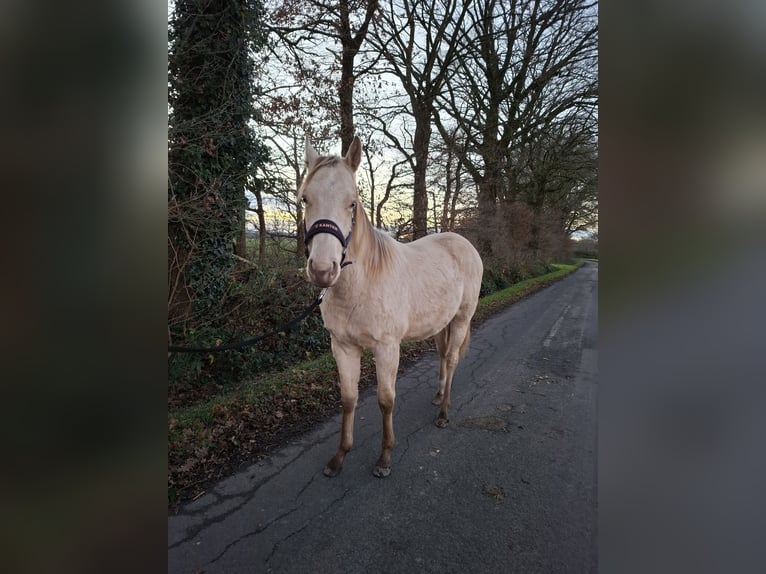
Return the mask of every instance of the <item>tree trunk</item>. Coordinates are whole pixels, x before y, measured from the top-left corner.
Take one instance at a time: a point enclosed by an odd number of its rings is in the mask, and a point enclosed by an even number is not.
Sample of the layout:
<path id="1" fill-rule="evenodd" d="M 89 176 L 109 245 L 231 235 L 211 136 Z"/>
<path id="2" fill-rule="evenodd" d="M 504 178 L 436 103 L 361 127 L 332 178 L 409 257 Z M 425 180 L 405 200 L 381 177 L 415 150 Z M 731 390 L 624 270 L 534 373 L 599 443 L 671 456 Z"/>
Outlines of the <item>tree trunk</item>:
<path id="1" fill-rule="evenodd" d="M 341 150 L 342 156 L 346 154 L 353 140 L 354 136 L 353 103 L 354 79 L 353 70 L 356 51 L 353 47 L 344 44 L 343 48 L 341 64 L 341 79 L 339 87 L 340 111 L 340 124 Z"/>
<path id="2" fill-rule="evenodd" d="M 305 244 L 304 222 L 303 217 L 303 212 L 301 204 L 299 202 L 297 209 L 297 230 L 296 255 L 299 260 L 303 258 L 306 249 Z"/>
<path id="3" fill-rule="evenodd" d="M 415 108 L 417 103 L 413 102 L 413 109 L 416 123 L 414 139 L 414 154 L 415 158 L 414 167 L 413 212 L 413 239 L 424 237 L 427 233 L 428 205 L 428 199 L 426 181 L 427 160 L 431 126 L 430 121 L 430 112 Z"/>
<path id="4" fill-rule="evenodd" d="M 478 213 L 479 217 L 478 226 L 478 249 L 481 255 L 487 257 L 493 254 L 492 241 L 495 235 L 493 232 L 495 215 L 496 201 L 496 191 L 493 183 L 490 178 L 486 178 L 479 183 L 478 208 Z"/>
<path id="5" fill-rule="evenodd" d="M 244 201 L 241 206 L 239 216 L 240 216 L 239 227 L 237 234 L 235 248 L 235 254 L 243 258 L 248 259 L 247 247 L 246 224 L 246 201 Z"/>
<path id="6" fill-rule="evenodd" d="M 453 231 L 455 228 L 457 205 L 458 200 L 462 186 L 462 167 L 463 163 L 461 159 L 458 158 L 454 178 L 454 189 L 452 194 L 451 203 L 449 214 L 448 227 L 448 231 Z"/>
<path id="7" fill-rule="evenodd" d="M 382 210 L 389 199 L 392 191 L 394 182 L 397 176 L 396 169 L 399 164 L 393 164 L 390 175 L 383 195 L 376 208 L 376 212 L 375 225 L 379 228 L 383 228 L 382 217 Z"/>
<path id="8" fill-rule="evenodd" d="M 449 231 L 449 210 L 451 202 L 453 182 L 452 165 L 454 157 L 451 148 L 448 152 L 446 164 L 446 174 L 445 191 L 442 206 L 442 211 L 440 221 L 439 223 L 440 231 Z"/>
<path id="9" fill-rule="evenodd" d="M 258 259 L 259 263 L 263 264 L 265 257 L 265 248 L 266 226 L 262 198 L 259 190 L 256 193 L 259 234 Z"/>
<path id="10" fill-rule="evenodd" d="M 257 140 L 251 130 L 253 58 L 250 51 L 260 49 L 265 39 L 252 6 L 244 2 L 213 2 L 190 1 L 175 3 L 169 30 L 168 77 L 168 104 L 169 114 L 168 150 L 169 208 L 180 210 L 169 229 L 169 250 L 179 266 L 171 271 L 171 288 L 190 301 L 187 319 L 196 321 L 202 316 L 212 329 L 223 328 L 223 320 L 216 315 L 228 291 L 234 252 L 246 253 L 244 230 L 245 199 L 244 194 L 248 173 L 259 165 Z M 176 324 L 173 329 L 177 334 L 184 325 Z"/>
<path id="11" fill-rule="evenodd" d="M 378 6 L 377 0 L 368 0 L 364 17 L 354 37 L 351 27 L 349 0 L 340 0 L 338 5 L 340 14 L 339 33 L 342 48 L 341 61 L 341 79 L 339 87 L 340 113 L 340 133 L 342 146 L 341 150 L 343 155 L 347 153 L 355 134 L 353 115 L 354 67 L 354 60 L 367 33 L 369 24 Z"/>
<path id="12" fill-rule="evenodd" d="M 368 171 L 370 179 L 370 200 L 369 217 L 374 226 L 375 218 L 374 220 L 375 210 L 375 169 L 373 169 L 373 165 L 370 156 L 369 147 L 365 145 L 364 149 L 364 153 L 367 160 Z"/>
<path id="13" fill-rule="evenodd" d="M 496 235 L 495 231 L 496 220 L 495 216 L 498 198 L 502 196 L 502 169 L 501 164 L 498 160 L 498 154 L 496 149 L 496 138 L 485 133 L 485 144 L 482 148 L 481 152 L 484 162 L 484 173 L 479 185 L 478 205 L 479 217 L 479 250 L 482 255 L 491 256 L 493 252 L 492 242 Z"/>

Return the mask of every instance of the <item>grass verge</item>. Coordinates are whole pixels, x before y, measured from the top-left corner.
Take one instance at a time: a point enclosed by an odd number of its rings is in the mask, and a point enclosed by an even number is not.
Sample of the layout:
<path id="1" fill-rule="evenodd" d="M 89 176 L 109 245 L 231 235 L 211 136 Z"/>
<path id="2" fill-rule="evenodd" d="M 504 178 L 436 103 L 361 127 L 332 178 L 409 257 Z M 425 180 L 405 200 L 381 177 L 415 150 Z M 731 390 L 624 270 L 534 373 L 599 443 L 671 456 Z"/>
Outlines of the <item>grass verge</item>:
<path id="1" fill-rule="evenodd" d="M 583 265 L 584 261 L 580 260 L 574 264 L 552 264 L 557 270 L 547 274 L 522 281 L 480 299 L 473 321 L 475 325 L 493 314 L 537 290 L 545 287 L 571 273 Z"/>
<path id="2" fill-rule="evenodd" d="M 328 353 L 314 360 L 303 362 L 281 372 L 253 379 L 196 404 L 172 410 L 168 414 L 168 501 L 171 509 L 184 501 L 199 498 L 209 484 L 225 476 L 241 464 L 259 459 L 291 438 L 304 432 L 339 409 L 340 399 L 334 358 Z M 480 299 L 473 322 L 474 326 L 511 304 L 575 271 L 584 263 L 580 260 L 576 265 L 556 264 L 556 271 L 518 283 Z M 424 353 L 434 347 L 430 340 L 402 344 L 400 369 Z M 374 368 L 371 353 L 364 352 L 360 388 L 374 384 Z"/>

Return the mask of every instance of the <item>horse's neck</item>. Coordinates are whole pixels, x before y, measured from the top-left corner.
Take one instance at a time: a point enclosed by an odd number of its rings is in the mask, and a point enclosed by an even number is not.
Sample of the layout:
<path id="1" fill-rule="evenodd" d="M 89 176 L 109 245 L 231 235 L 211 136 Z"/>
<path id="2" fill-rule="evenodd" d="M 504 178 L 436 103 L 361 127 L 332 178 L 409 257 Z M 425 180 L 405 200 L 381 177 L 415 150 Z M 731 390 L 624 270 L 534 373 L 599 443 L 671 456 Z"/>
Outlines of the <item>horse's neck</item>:
<path id="1" fill-rule="evenodd" d="M 341 270 L 339 279 L 331 289 L 333 296 L 338 302 L 352 303 L 369 296 L 370 292 L 375 286 L 367 275 L 368 261 L 364 258 L 371 256 L 369 252 L 365 252 L 360 245 L 356 248 L 349 249 L 348 260 L 352 263 Z M 363 224 L 370 226 L 363 232 L 368 235 L 364 239 L 369 242 L 368 247 L 374 244 L 374 229 L 366 220 Z"/>
<path id="2" fill-rule="evenodd" d="M 335 300 L 346 303 L 352 303 L 362 296 L 362 294 L 367 292 L 368 287 L 364 272 L 363 266 L 361 262 L 354 262 L 353 257 L 350 257 L 352 264 L 341 270 L 340 276 L 335 284 L 330 289 Z"/>

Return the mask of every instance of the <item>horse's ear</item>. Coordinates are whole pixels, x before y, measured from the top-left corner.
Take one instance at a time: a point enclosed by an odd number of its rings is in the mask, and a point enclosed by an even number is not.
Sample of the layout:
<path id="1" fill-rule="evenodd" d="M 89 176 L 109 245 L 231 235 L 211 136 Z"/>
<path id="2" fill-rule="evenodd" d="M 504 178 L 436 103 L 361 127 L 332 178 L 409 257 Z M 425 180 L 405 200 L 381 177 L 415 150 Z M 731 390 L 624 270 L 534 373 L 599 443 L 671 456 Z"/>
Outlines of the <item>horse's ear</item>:
<path id="1" fill-rule="evenodd" d="M 361 162 L 362 144 L 358 136 L 355 136 L 344 158 L 344 161 L 355 173 Z"/>
<path id="2" fill-rule="evenodd" d="M 305 143 L 305 152 L 304 159 L 305 167 L 310 170 L 313 166 L 319 157 L 318 153 L 316 151 L 311 144 L 310 137 L 307 133 Z"/>

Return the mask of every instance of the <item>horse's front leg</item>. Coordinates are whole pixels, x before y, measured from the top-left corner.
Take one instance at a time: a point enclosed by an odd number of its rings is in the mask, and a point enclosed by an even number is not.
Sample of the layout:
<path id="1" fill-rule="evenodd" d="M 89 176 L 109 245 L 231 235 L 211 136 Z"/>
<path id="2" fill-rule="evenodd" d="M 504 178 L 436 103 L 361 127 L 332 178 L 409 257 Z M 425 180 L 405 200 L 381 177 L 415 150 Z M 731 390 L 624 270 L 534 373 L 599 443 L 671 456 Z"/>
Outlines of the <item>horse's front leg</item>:
<path id="1" fill-rule="evenodd" d="M 332 350 L 337 366 L 339 374 L 342 407 L 343 409 L 340 443 L 335 455 L 328 463 L 323 471 L 326 476 L 333 477 L 340 473 L 346 455 L 353 446 L 353 435 L 354 417 L 358 396 L 358 383 L 360 375 L 360 362 L 362 349 L 354 346 L 346 346 L 338 344 L 333 339 Z"/>
<path id="2" fill-rule="evenodd" d="M 387 477 L 391 471 L 391 453 L 395 443 L 395 439 L 393 427 L 393 411 L 395 399 L 395 384 L 399 361 L 399 342 L 386 345 L 382 345 L 374 350 L 377 380 L 377 397 L 382 416 L 383 428 L 382 448 L 380 456 L 373 470 L 373 474 L 377 477 Z"/>

